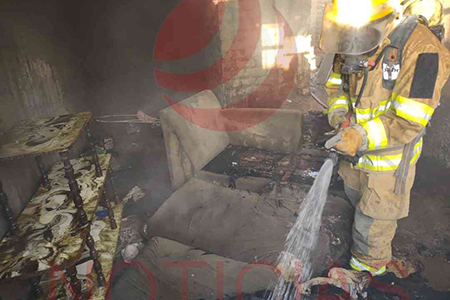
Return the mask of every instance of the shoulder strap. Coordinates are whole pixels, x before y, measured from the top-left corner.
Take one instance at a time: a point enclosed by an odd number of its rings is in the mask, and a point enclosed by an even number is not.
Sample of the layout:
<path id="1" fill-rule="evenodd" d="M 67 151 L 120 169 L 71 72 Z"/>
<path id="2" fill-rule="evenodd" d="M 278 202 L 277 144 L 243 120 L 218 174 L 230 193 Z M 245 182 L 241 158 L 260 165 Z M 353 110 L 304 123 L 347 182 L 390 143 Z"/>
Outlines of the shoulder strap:
<path id="1" fill-rule="evenodd" d="M 418 25 L 419 21 L 417 15 L 408 15 L 402 23 L 398 25 L 390 35 L 389 38 L 391 42 L 383 51 L 383 62 L 382 66 L 383 70 L 383 87 L 391 90 L 394 88 L 397 77 L 401 67 L 403 50 L 406 44 L 412 33 Z"/>

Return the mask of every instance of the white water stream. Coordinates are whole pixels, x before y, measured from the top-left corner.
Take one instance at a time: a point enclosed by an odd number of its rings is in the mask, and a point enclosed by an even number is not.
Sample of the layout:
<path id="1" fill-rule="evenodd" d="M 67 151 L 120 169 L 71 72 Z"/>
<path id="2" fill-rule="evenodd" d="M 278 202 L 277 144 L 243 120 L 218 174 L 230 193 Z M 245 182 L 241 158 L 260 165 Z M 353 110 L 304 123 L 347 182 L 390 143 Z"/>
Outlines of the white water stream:
<path id="1" fill-rule="evenodd" d="M 285 249 L 280 255 L 277 263 L 282 265 L 281 271 L 281 275 L 270 298 L 272 300 L 282 300 L 301 299 L 301 295 L 296 295 L 295 286 L 311 279 L 312 271 L 311 267 L 312 263 L 311 258 L 319 236 L 319 232 L 321 224 L 321 218 L 326 201 L 333 171 L 334 165 L 332 159 L 327 159 L 321 168 L 315 181 L 306 198 L 299 208 L 298 217 L 294 225 L 291 229 L 286 239 Z M 292 276 L 294 269 L 296 281 L 291 283 L 287 278 Z"/>

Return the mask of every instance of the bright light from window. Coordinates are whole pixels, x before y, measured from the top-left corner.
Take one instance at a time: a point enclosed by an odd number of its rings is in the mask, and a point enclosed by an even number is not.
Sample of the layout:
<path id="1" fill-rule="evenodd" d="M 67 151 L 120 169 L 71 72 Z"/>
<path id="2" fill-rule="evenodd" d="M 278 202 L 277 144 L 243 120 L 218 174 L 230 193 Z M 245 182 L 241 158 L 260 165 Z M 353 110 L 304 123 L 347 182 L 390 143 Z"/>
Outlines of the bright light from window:
<path id="1" fill-rule="evenodd" d="M 277 63 L 278 50 L 280 45 L 280 30 L 277 24 L 263 24 L 261 29 L 262 57 L 262 65 L 264 69 L 269 69 L 275 67 Z"/>
<path id="2" fill-rule="evenodd" d="M 264 24 L 263 23 L 261 32 L 262 31 L 261 35 L 262 39 L 262 46 L 264 47 L 273 46 L 277 47 L 279 44 L 280 39 L 279 32 L 279 28 L 277 24 Z"/>
<path id="3" fill-rule="evenodd" d="M 316 63 L 316 59 L 314 51 L 314 47 L 311 45 L 312 41 L 312 36 L 310 35 L 304 36 L 300 35 L 295 37 L 295 40 L 297 53 L 303 53 L 304 56 L 308 61 L 311 70 L 315 70 L 317 68 Z"/>
<path id="4" fill-rule="evenodd" d="M 302 53 L 309 52 L 310 50 L 312 40 L 312 36 L 310 35 L 305 36 L 301 35 L 297 36 L 296 35 L 295 40 L 297 53 Z"/>
<path id="5" fill-rule="evenodd" d="M 277 64 L 277 60 L 278 50 L 263 50 L 262 53 L 262 65 L 264 69 L 269 69 L 274 68 Z"/>

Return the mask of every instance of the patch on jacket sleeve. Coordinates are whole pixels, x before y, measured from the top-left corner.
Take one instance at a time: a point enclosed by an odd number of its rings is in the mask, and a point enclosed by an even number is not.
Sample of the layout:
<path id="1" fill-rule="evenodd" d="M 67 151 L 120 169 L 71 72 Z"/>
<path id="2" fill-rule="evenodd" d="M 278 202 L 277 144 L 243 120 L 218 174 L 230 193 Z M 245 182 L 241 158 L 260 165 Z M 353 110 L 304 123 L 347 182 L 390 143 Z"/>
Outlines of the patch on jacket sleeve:
<path id="1" fill-rule="evenodd" d="M 415 98 L 428 99 L 433 97 L 436 82 L 439 69 L 439 55 L 436 53 L 424 53 L 420 54 L 417 60 L 413 79 L 410 92 L 409 98 Z"/>

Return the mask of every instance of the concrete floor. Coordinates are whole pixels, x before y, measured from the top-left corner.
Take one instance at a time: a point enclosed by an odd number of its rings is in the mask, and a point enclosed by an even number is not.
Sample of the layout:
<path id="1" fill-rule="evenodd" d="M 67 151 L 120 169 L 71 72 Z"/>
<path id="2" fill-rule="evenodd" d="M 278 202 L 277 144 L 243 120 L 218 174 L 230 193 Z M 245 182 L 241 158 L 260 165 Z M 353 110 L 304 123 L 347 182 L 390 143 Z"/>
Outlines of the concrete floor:
<path id="1" fill-rule="evenodd" d="M 169 172 L 166 157 L 166 152 L 161 127 L 152 128 L 150 124 L 97 124 L 98 131 L 104 136 L 112 137 L 114 140 L 114 145 L 113 156 L 120 167 L 120 169 L 114 173 L 117 192 L 119 199 L 123 199 L 126 195 L 134 186 L 138 186 L 145 192 L 146 196 L 135 203 L 131 203 L 125 207 L 124 213 L 124 217 L 135 214 L 138 214 L 144 221 L 145 214 L 152 215 L 159 207 L 172 193 L 170 185 Z"/>

